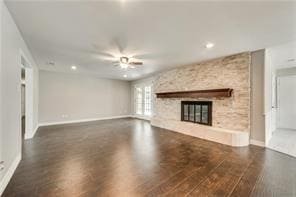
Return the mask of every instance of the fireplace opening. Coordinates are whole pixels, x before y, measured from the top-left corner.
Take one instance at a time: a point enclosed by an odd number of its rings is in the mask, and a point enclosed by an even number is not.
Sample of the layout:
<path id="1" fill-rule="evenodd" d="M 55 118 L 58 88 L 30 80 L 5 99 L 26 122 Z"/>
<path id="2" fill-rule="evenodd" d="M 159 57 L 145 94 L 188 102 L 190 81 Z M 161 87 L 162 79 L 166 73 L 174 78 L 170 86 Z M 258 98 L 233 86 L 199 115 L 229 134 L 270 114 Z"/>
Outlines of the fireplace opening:
<path id="1" fill-rule="evenodd" d="M 181 101 L 181 121 L 191 122 L 200 124 L 212 126 L 212 102 L 210 101 Z"/>

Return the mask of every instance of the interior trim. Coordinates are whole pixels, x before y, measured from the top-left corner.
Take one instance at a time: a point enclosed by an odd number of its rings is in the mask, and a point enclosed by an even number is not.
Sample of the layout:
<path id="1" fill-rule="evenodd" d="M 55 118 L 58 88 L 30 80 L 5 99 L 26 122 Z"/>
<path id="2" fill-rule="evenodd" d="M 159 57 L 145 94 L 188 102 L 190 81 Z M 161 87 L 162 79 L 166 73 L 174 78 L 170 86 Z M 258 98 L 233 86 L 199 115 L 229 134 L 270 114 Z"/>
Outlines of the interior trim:
<path id="1" fill-rule="evenodd" d="M 129 118 L 133 116 L 131 115 L 121 115 L 119 116 L 112 116 L 108 117 L 92 118 L 86 119 L 70 120 L 65 121 L 49 122 L 45 122 L 39 123 L 39 127 L 44 126 L 58 125 L 65 124 L 77 123 L 84 122 L 88 122 L 100 120 L 116 119 L 123 118 Z"/>
<path id="2" fill-rule="evenodd" d="M 231 97 L 232 95 L 233 89 L 228 88 L 225 88 L 221 89 L 216 89 L 198 90 L 185 91 L 167 92 L 162 92 L 156 93 L 157 98 L 202 98 L 221 97 Z"/>
<path id="3" fill-rule="evenodd" d="M 256 146 L 265 147 L 265 142 L 251 139 L 250 141 L 250 145 L 251 144 Z"/>
<path id="4" fill-rule="evenodd" d="M 36 125 L 35 130 L 34 128 L 33 132 L 28 132 L 30 133 L 26 132 L 25 135 L 25 140 L 33 138 L 39 127 L 39 125 Z"/>
<path id="5" fill-rule="evenodd" d="M 21 153 L 19 153 L 15 158 L 7 171 L 6 174 L 5 174 L 0 182 L 0 196 L 2 195 L 9 182 L 13 175 L 15 171 L 21 160 Z"/>

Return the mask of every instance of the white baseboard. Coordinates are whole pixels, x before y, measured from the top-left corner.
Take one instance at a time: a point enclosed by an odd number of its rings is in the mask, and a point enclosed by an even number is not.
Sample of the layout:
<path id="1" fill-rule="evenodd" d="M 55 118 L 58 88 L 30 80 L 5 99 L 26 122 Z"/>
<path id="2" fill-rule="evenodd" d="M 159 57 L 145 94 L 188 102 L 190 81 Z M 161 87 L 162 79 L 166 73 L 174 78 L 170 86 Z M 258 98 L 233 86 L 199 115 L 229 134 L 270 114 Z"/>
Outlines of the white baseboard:
<path id="1" fill-rule="evenodd" d="M 35 129 L 32 131 L 34 132 L 26 133 L 25 132 L 25 136 L 24 136 L 26 140 L 29 139 L 33 138 L 39 127 L 39 125 L 36 125 Z"/>
<path id="2" fill-rule="evenodd" d="M 9 168 L 6 173 L 3 177 L 1 181 L 0 182 L 0 196 L 1 196 L 7 186 L 15 171 L 17 167 L 21 160 L 21 153 L 18 155 L 17 155 Z"/>
<path id="3" fill-rule="evenodd" d="M 151 119 L 151 117 L 145 116 L 133 115 L 130 117 L 144 120 L 150 121 Z"/>
<path id="4" fill-rule="evenodd" d="M 265 147 L 265 142 L 251 139 L 250 142 L 250 144 L 262 147 Z"/>
<path id="5" fill-rule="evenodd" d="M 67 124 L 75 123 L 86 122 L 96 121 L 101 120 L 116 119 L 123 118 L 128 118 L 133 116 L 129 115 L 122 115 L 120 116 L 112 116 L 108 117 L 94 118 L 87 119 L 71 120 L 64 121 L 52 122 L 47 122 L 39 123 L 39 127 L 44 126 L 58 125 Z"/>

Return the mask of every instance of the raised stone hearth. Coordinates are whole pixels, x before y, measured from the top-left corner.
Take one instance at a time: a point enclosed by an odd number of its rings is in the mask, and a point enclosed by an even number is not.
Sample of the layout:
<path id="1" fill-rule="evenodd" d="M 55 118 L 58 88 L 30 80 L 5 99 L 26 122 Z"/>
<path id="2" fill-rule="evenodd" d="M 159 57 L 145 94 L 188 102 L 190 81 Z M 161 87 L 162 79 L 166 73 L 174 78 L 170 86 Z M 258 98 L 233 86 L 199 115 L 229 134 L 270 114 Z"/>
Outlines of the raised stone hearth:
<path id="1" fill-rule="evenodd" d="M 207 126 L 194 124 L 195 123 L 183 122 L 182 122 L 174 120 L 158 119 L 152 118 L 151 120 L 151 124 L 158 127 L 163 128 L 182 133 L 188 135 L 211 141 L 212 141 L 232 146 L 245 146 L 249 145 L 249 133 L 247 132 L 235 131 L 227 129 L 224 129 Z"/>
<path id="2" fill-rule="evenodd" d="M 249 144 L 250 120 L 250 53 L 246 52 L 238 54 L 202 62 L 198 64 L 180 67 L 170 71 L 162 73 L 155 78 L 154 83 L 154 92 L 171 92 L 197 90 L 204 90 L 228 88 L 233 89 L 232 97 L 192 98 L 158 98 L 154 97 L 154 114 L 151 120 L 152 125 L 168 129 L 189 135 L 225 144 L 233 146 L 245 146 Z M 207 126 L 194 123 L 181 121 L 181 101 L 212 101 L 212 126 Z"/>

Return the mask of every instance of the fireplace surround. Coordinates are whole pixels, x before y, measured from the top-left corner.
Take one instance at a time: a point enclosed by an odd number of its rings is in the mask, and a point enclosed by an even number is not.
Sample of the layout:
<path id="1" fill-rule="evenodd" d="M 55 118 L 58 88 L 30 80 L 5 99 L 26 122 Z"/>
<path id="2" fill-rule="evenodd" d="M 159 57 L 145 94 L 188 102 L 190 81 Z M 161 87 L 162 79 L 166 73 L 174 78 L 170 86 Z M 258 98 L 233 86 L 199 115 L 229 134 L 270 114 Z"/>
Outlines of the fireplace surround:
<path id="1" fill-rule="evenodd" d="M 153 115 L 151 119 L 151 124 L 155 126 L 216 142 L 233 146 L 246 146 L 249 144 L 250 122 L 250 54 L 248 52 L 210 60 L 182 67 L 161 73 L 153 79 L 153 90 L 156 95 L 153 100 Z M 211 126 L 181 120 L 181 106 L 182 101 L 212 101 L 212 115 Z M 223 90 L 223 95 L 220 90 Z"/>
<path id="2" fill-rule="evenodd" d="M 211 126 L 212 124 L 212 102 L 210 101 L 181 101 L 181 121 L 191 122 L 194 123 L 206 125 Z"/>

